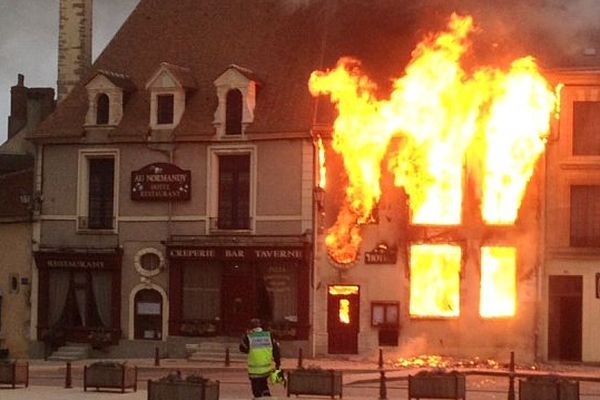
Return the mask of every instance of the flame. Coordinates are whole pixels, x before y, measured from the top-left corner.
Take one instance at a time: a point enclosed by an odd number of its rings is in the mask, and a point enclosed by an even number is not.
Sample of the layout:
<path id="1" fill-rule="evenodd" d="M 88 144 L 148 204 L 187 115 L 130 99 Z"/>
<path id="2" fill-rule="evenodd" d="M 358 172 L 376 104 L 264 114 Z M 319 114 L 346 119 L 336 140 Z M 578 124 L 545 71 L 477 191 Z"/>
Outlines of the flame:
<path id="1" fill-rule="evenodd" d="M 318 158 L 319 168 L 319 172 L 318 187 L 322 189 L 326 189 L 326 165 L 325 150 L 322 139 L 320 136 L 317 139 Z"/>
<path id="2" fill-rule="evenodd" d="M 482 216 L 487 223 L 502 224 L 514 223 L 523 195 L 536 163 L 544 148 L 544 137 L 549 128 L 549 117 L 554 108 L 555 95 L 540 73 L 531 57 L 515 60 L 507 72 L 485 66 L 468 73 L 460 65 L 461 59 L 471 46 L 467 36 L 473 29 L 473 19 L 468 16 L 463 17 L 453 14 L 446 31 L 429 37 L 418 45 L 404 75 L 394 81 L 393 90 L 388 99 L 375 98 L 376 85 L 361 73 L 359 60 L 342 57 L 333 71 L 314 71 L 309 80 L 309 88 L 313 96 L 328 95 L 339 111 L 333 127 L 333 149 L 342 155 L 348 179 L 344 202 L 335 223 L 328 231 L 325 242 L 329 255 L 340 264 L 349 264 L 356 260 L 361 242 L 360 226 L 370 221 L 371 215 L 381 196 L 380 182 L 382 161 L 389 157 L 388 168 L 394 175 L 395 184 L 403 188 L 408 195 L 412 224 L 456 225 L 461 223 L 465 167 L 472 168 L 471 175 L 480 189 Z M 393 154 L 389 150 L 393 138 L 399 143 Z M 475 159 L 474 166 L 466 165 L 466 159 Z"/>
<path id="3" fill-rule="evenodd" d="M 460 307 L 459 294 L 462 247 L 449 245 L 412 245 L 410 255 L 410 278 L 411 282 L 410 289 L 409 311 L 411 316 L 428 317 L 454 317 L 459 315 Z"/>
<path id="4" fill-rule="evenodd" d="M 562 83 L 560 83 L 555 86 L 555 92 L 554 90 L 556 100 L 555 105 L 554 115 L 556 120 L 560 120 L 561 104 L 561 94 L 563 89 L 565 85 Z"/>
<path id="5" fill-rule="evenodd" d="M 481 281 L 480 304 L 480 315 L 483 317 L 508 317 L 514 315 L 516 310 L 516 249 L 512 247 L 483 247 L 481 251 Z"/>
<path id="6" fill-rule="evenodd" d="M 339 302 L 339 318 L 340 322 L 347 324 L 351 323 L 350 322 L 350 303 L 348 299 L 340 299 Z"/>

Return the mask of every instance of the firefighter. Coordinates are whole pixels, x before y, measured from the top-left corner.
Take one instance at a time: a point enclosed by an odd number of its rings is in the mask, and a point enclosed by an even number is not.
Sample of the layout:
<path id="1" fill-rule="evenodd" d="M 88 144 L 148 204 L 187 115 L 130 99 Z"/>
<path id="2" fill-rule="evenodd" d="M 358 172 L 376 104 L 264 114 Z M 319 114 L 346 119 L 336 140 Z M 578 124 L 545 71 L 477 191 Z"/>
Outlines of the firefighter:
<path id="1" fill-rule="evenodd" d="M 265 397 L 270 397 L 270 392 L 268 384 L 268 380 L 272 372 L 280 369 L 280 351 L 279 344 L 273 338 L 269 331 L 263 330 L 260 319 L 254 318 L 250 320 L 250 328 L 243 337 L 239 347 L 241 352 L 248 354 L 248 372 L 254 398 Z"/>

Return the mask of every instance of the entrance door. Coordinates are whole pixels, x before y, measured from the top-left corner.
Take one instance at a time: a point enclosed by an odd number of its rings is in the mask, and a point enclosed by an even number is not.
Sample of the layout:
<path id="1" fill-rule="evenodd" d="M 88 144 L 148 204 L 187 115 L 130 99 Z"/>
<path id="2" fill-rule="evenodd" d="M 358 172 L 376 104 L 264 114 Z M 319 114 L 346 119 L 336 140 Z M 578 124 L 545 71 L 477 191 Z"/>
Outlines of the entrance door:
<path id="1" fill-rule="evenodd" d="M 142 289 L 136 293 L 134 303 L 135 310 L 134 323 L 134 339 L 158 340 L 162 340 L 162 324 L 163 320 L 162 315 L 162 297 L 160 293 L 153 289 Z"/>
<path id="2" fill-rule="evenodd" d="M 575 361 L 581 361 L 582 345 L 582 276 L 549 276 L 548 340 L 548 359 Z"/>
<path id="3" fill-rule="evenodd" d="M 255 316 L 254 297 L 254 289 L 252 271 L 250 264 L 240 263 L 225 265 L 222 283 L 222 320 L 224 333 L 228 334 L 237 335 L 245 332 L 248 326 L 249 320 Z"/>
<path id="4" fill-rule="evenodd" d="M 336 285 L 328 287 L 328 352 L 331 354 L 358 354 L 359 307 L 360 302 L 359 287 L 355 285 L 345 286 Z"/>

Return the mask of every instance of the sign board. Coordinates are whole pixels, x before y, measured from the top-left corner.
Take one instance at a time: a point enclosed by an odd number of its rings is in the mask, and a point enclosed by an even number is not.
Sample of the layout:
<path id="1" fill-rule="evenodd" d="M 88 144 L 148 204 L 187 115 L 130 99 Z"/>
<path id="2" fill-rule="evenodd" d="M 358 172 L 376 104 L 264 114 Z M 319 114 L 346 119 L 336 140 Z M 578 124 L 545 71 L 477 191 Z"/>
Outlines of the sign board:
<path id="1" fill-rule="evenodd" d="M 131 173 L 131 199 L 135 201 L 184 201 L 190 199 L 191 189 L 191 172 L 188 170 L 183 170 L 175 165 L 167 163 L 153 163 Z"/>
<path id="2" fill-rule="evenodd" d="M 205 260 L 244 260 L 248 261 L 259 260 L 303 260 L 305 255 L 303 248 L 283 247 L 168 247 L 167 254 L 170 259 Z"/>
<path id="3" fill-rule="evenodd" d="M 382 243 L 378 245 L 371 251 L 365 253 L 365 264 L 396 264 L 397 258 L 397 253 L 396 249 L 389 248 L 387 245 Z"/>

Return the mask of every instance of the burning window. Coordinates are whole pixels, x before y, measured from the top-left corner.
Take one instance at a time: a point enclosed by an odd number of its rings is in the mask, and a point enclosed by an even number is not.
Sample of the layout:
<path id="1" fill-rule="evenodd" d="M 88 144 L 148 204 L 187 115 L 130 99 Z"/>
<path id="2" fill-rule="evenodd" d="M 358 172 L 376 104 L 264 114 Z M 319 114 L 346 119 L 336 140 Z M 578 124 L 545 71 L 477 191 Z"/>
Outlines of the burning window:
<path id="1" fill-rule="evenodd" d="M 481 281 L 480 304 L 480 316 L 489 318 L 514 316 L 516 308 L 516 249 L 513 247 L 483 247 L 481 250 Z"/>
<path id="2" fill-rule="evenodd" d="M 460 246 L 444 245 L 412 245 L 410 259 L 410 315 L 414 317 L 455 317 L 460 315 L 460 276 L 462 252 Z"/>

